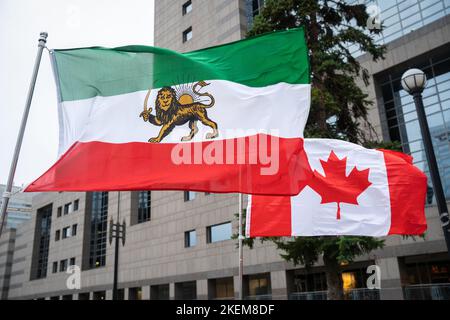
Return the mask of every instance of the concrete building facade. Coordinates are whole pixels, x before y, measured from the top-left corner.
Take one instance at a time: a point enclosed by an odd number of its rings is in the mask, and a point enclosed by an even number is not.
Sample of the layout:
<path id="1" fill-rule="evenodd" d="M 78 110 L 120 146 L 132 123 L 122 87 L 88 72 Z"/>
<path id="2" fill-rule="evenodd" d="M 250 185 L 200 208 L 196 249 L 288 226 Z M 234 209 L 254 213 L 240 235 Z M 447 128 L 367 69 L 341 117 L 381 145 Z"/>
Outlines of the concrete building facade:
<path id="1" fill-rule="evenodd" d="M 120 205 L 118 209 L 118 192 L 72 193 L 41 193 L 33 199 L 32 218 L 12 233 L 5 233 L 0 240 L 0 270 L 8 274 L 7 299 L 112 299 L 114 244 L 109 242 L 110 220 L 126 223 L 126 242 L 120 246 L 119 263 L 119 296 L 123 299 L 221 299 L 238 297 L 238 250 L 231 236 L 237 232 L 238 194 L 215 194 L 175 191 L 120 192 Z M 378 4 L 390 22 L 385 35 L 378 40 L 387 44 L 388 50 L 385 60 L 374 64 L 367 55 L 359 55 L 358 59 L 371 75 L 371 84 L 364 89 L 375 103 L 370 111 L 370 119 L 377 135 L 385 140 L 401 140 L 404 151 L 412 154 L 418 166 L 427 173 L 420 135 L 408 98 L 399 87 L 399 75 L 410 66 L 424 67 L 429 79 L 429 86 L 424 94 L 430 123 L 435 139 L 435 148 L 444 182 L 449 169 L 450 127 L 450 19 L 449 4 L 445 1 L 408 1 L 411 16 L 419 14 L 421 21 L 412 28 L 404 22 L 404 1 L 386 2 L 379 0 Z M 347 297 L 353 299 L 450 299 L 450 260 L 447 252 L 431 187 L 426 210 L 428 230 L 423 238 L 386 237 L 385 248 L 360 257 L 354 263 L 343 266 L 343 279 Z M 242 38 L 263 1 L 226 0 L 222 1 L 171 0 L 155 2 L 155 45 L 183 51 L 224 43 Z M 310 270 L 285 262 L 273 244 L 256 241 L 254 249 L 244 248 L 244 296 L 248 299 L 324 299 L 326 288 L 324 270 L 321 261 Z M 381 289 L 367 289 L 368 267 L 375 264 L 380 267 Z M 78 266 L 81 272 L 71 270 L 70 265 Z M 79 278 L 80 288 L 75 287 Z"/>

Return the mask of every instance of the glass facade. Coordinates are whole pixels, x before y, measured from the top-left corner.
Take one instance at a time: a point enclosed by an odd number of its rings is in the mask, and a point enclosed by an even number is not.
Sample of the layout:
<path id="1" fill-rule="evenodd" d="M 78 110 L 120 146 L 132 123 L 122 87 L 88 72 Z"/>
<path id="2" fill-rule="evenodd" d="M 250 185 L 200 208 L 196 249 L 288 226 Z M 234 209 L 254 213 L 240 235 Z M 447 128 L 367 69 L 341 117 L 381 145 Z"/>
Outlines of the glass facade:
<path id="1" fill-rule="evenodd" d="M 49 246 L 51 234 L 50 235 L 51 224 L 52 208 L 51 204 L 42 208 L 37 211 L 38 220 L 36 233 L 38 237 L 37 241 L 38 241 L 37 265 L 35 277 L 36 279 L 45 278 L 47 275 L 48 258 L 49 250 Z"/>
<path id="2" fill-rule="evenodd" d="M 440 18 L 450 13 L 450 1 L 446 0 L 360 0 L 356 1 L 347 1 L 350 3 L 365 3 L 367 6 L 374 5 L 379 8 L 380 18 L 383 26 L 383 30 L 382 34 L 376 37 L 376 42 L 380 44 L 385 44 L 392 41 Z M 355 55 L 359 54 L 357 46 L 353 45 L 348 49 Z"/>
<path id="3" fill-rule="evenodd" d="M 450 200 L 450 45 L 438 52 L 427 54 L 426 58 L 413 65 L 426 72 L 428 83 L 422 95 L 435 153 L 446 198 Z M 412 155 L 416 166 L 427 174 L 429 178 L 429 191 L 428 204 L 433 203 L 431 182 L 419 125 L 412 96 L 401 88 L 400 79 L 402 72 L 409 67 L 405 67 L 397 72 L 390 72 L 378 77 L 377 83 L 381 90 L 387 128 L 391 140 L 400 141 L 404 152 Z"/>
<path id="4" fill-rule="evenodd" d="M 108 205 L 108 192 L 92 192 L 92 209 L 90 222 L 91 226 L 90 231 L 90 240 L 89 263 L 89 268 L 95 268 L 104 266 L 106 262 L 107 229 Z"/>

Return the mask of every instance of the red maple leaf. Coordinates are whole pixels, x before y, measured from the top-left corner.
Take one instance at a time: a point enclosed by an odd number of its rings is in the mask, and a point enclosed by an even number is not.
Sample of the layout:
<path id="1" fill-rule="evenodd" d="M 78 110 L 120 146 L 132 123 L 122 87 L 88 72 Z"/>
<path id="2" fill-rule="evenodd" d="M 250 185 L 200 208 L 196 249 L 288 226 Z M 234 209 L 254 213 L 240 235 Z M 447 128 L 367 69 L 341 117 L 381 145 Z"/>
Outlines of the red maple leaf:
<path id="1" fill-rule="evenodd" d="M 337 219 L 340 220 L 340 203 L 345 203 L 358 205 L 357 197 L 371 185 L 368 179 L 369 169 L 359 170 L 355 167 L 352 170 L 348 176 L 346 176 L 346 168 L 347 156 L 340 160 L 332 150 L 327 161 L 321 160 L 320 161 L 325 174 L 324 176 L 315 170 L 309 186 L 314 190 L 321 195 L 322 200 L 321 201 L 322 204 L 336 202 L 337 204 Z"/>

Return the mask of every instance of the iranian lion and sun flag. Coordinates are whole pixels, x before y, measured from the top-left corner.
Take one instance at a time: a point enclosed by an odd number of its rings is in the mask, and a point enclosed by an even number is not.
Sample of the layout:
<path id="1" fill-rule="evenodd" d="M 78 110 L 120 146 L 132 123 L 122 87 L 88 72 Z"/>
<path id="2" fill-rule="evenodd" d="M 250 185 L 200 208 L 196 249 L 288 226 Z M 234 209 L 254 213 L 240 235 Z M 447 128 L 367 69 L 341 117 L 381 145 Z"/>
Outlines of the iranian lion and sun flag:
<path id="1" fill-rule="evenodd" d="M 413 165 L 411 157 L 401 153 L 383 150 L 370 150 L 344 141 L 324 139 L 303 139 L 303 133 L 310 107 L 310 74 L 307 48 L 303 29 L 299 28 L 255 37 L 223 45 L 185 53 L 180 53 L 155 47 L 131 46 L 112 49 L 97 47 L 50 51 L 58 93 L 59 107 L 59 158 L 51 168 L 28 186 L 26 191 L 184 190 L 219 192 L 237 192 L 250 194 L 247 215 L 246 236 L 386 235 L 391 234 L 422 234 L 426 228 L 424 209 L 427 177 Z"/>

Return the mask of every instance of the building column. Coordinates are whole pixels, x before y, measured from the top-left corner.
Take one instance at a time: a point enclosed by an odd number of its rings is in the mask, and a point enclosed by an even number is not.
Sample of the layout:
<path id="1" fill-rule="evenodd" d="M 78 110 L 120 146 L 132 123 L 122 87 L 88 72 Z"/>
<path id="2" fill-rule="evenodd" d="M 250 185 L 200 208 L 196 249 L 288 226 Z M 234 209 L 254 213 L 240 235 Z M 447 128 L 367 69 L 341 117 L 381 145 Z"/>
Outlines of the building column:
<path id="1" fill-rule="evenodd" d="M 129 292 L 130 288 L 123 288 L 124 292 L 124 300 L 129 300 L 129 295 L 130 297 Z"/>
<path id="2" fill-rule="evenodd" d="M 272 298 L 278 300 L 287 300 L 288 296 L 287 287 L 286 275 L 286 271 L 284 270 L 280 270 L 282 271 L 272 271 L 270 274 L 271 286 Z"/>
<path id="3" fill-rule="evenodd" d="M 105 300 L 112 300 L 113 298 L 113 290 L 106 290 Z"/>
<path id="4" fill-rule="evenodd" d="M 393 257 L 391 258 L 385 258 L 377 260 L 377 264 L 380 268 L 381 277 L 380 286 L 380 300 L 404 300 L 403 293 L 401 284 L 401 280 L 400 269 L 397 257 Z"/>
<path id="5" fill-rule="evenodd" d="M 197 294 L 197 300 L 208 300 L 208 280 L 206 279 L 196 280 Z"/>
<path id="6" fill-rule="evenodd" d="M 233 276 L 234 295 L 235 300 L 238 300 L 239 298 L 239 276 Z"/>
<path id="7" fill-rule="evenodd" d="M 169 283 L 169 296 L 170 300 L 175 300 L 175 283 Z"/>
<path id="8" fill-rule="evenodd" d="M 142 286 L 142 300 L 150 300 L 150 286 Z"/>

